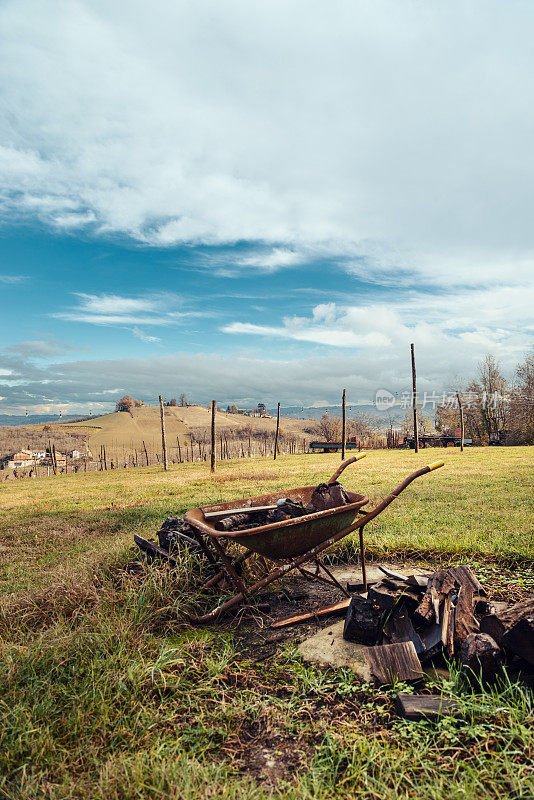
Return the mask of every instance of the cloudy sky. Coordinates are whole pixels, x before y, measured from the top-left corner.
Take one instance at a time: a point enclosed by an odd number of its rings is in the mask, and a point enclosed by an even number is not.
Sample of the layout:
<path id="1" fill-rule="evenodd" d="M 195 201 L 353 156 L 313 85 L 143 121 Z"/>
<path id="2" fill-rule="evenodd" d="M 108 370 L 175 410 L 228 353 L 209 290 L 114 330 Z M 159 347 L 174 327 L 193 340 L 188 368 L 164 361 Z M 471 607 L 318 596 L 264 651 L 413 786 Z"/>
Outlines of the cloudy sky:
<path id="1" fill-rule="evenodd" d="M 534 5 L 531 0 L 440 2 L 436 0 L 156 0 L 149 4 L 135 0 L 4 0 L 0 7 L 0 292 L 2 315 L 0 346 L 0 413 L 105 410 L 125 391 L 148 401 L 185 392 L 197 400 L 306 404 L 335 403 L 345 385 L 353 403 L 372 401 L 378 388 L 401 392 L 409 387 L 409 343 L 416 343 L 420 389 L 437 392 L 463 385 L 487 351 L 495 355 L 509 374 L 532 345 L 534 238 L 532 199 L 534 187 Z"/>

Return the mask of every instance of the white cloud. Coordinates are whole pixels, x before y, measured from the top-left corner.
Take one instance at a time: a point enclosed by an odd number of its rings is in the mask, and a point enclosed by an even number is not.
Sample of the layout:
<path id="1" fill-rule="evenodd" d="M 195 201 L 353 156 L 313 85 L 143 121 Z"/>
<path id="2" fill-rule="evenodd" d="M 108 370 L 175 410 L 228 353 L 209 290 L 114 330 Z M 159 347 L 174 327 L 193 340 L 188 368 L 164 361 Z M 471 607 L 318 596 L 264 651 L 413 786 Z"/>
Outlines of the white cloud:
<path id="1" fill-rule="evenodd" d="M 160 293 L 137 297 L 128 297 L 111 294 L 105 294 L 95 295 L 83 293 L 76 293 L 79 302 L 73 309 L 52 313 L 52 317 L 66 321 L 87 323 L 106 326 L 111 325 L 152 325 L 163 326 L 176 324 L 187 318 L 203 316 L 203 312 L 183 312 L 175 310 L 182 300 L 176 295 L 169 293 Z M 153 341 L 158 340 L 154 336 Z"/>
<path id="2" fill-rule="evenodd" d="M 305 260 L 305 254 L 290 249 L 277 247 L 268 252 L 260 253 L 242 258 L 237 260 L 237 265 L 244 267 L 253 267 L 265 272 L 271 273 L 285 267 L 294 266 L 301 263 Z"/>
<path id="3" fill-rule="evenodd" d="M 345 348 L 365 348 L 365 357 L 380 360 L 384 350 L 392 352 L 407 348 L 412 341 L 428 357 L 446 348 L 460 357 L 465 352 L 472 352 L 472 358 L 479 359 L 487 352 L 492 352 L 509 364 L 519 359 L 534 331 L 532 312 L 534 305 L 534 285 L 517 287 L 493 288 L 482 290 L 465 289 L 452 295 L 431 296 L 421 293 L 401 302 L 365 304 L 345 306 L 329 303 L 316 305 L 310 317 L 287 317 L 279 327 L 236 321 L 221 328 L 226 333 L 264 336 Z"/>
<path id="4" fill-rule="evenodd" d="M 16 284 L 26 280 L 26 276 L 18 275 L 14 275 L 0 274 L 0 283 L 11 284 Z"/>
<path id="5" fill-rule="evenodd" d="M 524 100 L 534 93 L 534 52 L 530 44 L 534 6 L 525 0 L 505 4 L 492 0 L 424 5 L 392 0 L 333 0 L 328 5 L 286 0 L 259 4 L 238 0 L 207 0 L 201 3 L 163 0 L 154 7 L 137 0 L 58 2 L 51 0 L 10 0 L 0 9 L 0 78 L 6 88 L 7 111 L 0 125 L 0 189 L 4 216 L 35 215 L 53 226 L 123 233 L 148 243 L 257 241 L 267 253 L 249 257 L 248 268 L 273 270 L 298 263 L 300 253 L 316 246 L 349 258 L 350 271 L 397 282 L 402 270 L 416 271 L 434 284 L 497 282 L 532 269 L 534 246 L 530 213 L 534 168 L 530 147 L 534 108 Z"/>
<path id="6" fill-rule="evenodd" d="M 134 336 L 144 342 L 149 343 L 153 343 L 160 342 L 161 338 L 146 333 L 140 329 L 136 326 L 131 330 Z"/>
<path id="7" fill-rule="evenodd" d="M 248 334 L 291 339 L 298 341 L 315 343 L 325 345 L 340 347 L 385 346 L 391 343 L 388 337 L 379 332 L 375 331 L 361 335 L 349 330 L 330 328 L 325 326 L 309 325 L 299 318 L 284 319 L 284 326 L 277 327 L 235 322 L 222 327 L 223 332 L 231 334 Z"/>

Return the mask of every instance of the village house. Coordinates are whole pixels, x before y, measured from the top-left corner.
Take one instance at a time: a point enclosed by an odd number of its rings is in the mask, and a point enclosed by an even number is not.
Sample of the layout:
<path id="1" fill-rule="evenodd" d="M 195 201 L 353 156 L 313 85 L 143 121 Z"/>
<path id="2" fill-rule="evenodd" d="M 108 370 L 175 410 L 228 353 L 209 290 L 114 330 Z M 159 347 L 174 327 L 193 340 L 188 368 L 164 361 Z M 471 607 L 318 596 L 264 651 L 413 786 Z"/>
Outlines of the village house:
<path id="1" fill-rule="evenodd" d="M 21 450 L 4 457 L 2 461 L 2 468 L 18 468 L 35 465 L 35 460 L 31 451 L 27 450 Z"/>

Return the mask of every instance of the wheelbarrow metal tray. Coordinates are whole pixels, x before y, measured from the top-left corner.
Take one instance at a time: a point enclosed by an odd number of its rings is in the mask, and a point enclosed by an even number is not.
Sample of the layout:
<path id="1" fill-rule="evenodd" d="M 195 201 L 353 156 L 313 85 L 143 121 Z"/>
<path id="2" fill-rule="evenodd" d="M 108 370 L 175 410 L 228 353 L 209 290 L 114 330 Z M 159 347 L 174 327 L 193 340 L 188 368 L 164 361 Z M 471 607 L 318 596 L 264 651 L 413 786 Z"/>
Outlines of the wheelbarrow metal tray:
<path id="1" fill-rule="evenodd" d="M 227 511 L 231 513 L 233 509 L 252 508 L 274 504 L 280 499 L 288 498 L 295 502 L 309 503 L 316 486 L 307 486 L 235 501 L 192 509 L 186 513 L 185 520 L 201 533 L 208 536 L 233 541 L 269 559 L 287 559 L 302 555 L 356 521 L 363 506 L 369 502 L 367 497 L 351 492 L 347 492 L 350 504 L 308 514 L 304 516 L 238 531 L 217 531 L 205 516 L 205 513 Z"/>

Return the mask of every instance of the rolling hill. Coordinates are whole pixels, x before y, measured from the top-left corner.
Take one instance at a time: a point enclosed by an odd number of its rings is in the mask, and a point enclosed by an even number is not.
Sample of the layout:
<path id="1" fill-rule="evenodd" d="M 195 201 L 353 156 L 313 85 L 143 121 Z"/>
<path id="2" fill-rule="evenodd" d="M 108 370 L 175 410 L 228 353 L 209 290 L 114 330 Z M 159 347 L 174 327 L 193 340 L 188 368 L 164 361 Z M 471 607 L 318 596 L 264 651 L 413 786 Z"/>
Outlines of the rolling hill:
<path id="1" fill-rule="evenodd" d="M 97 457 L 101 446 L 105 445 L 108 457 L 122 459 L 136 450 L 142 453 L 144 441 L 149 453 L 161 452 L 160 406 L 143 406 L 128 412 L 116 412 L 93 419 L 53 426 L 64 431 L 79 432 L 88 437 L 88 445 L 94 457 Z M 189 434 L 208 435 L 211 422 L 211 411 L 200 405 L 185 407 L 165 407 L 165 420 L 167 441 L 170 452 L 174 452 L 178 436 L 182 446 L 189 438 Z M 247 429 L 256 434 L 275 431 L 276 418 L 268 419 L 232 414 L 222 411 L 216 411 L 216 428 L 218 432 L 225 431 L 229 434 L 232 430 Z M 280 425 L 282 433 L 296 437 L 311 436 L 305 432 L 314 424 L 314 420 L 300 420 L 282 417 Z"/>

